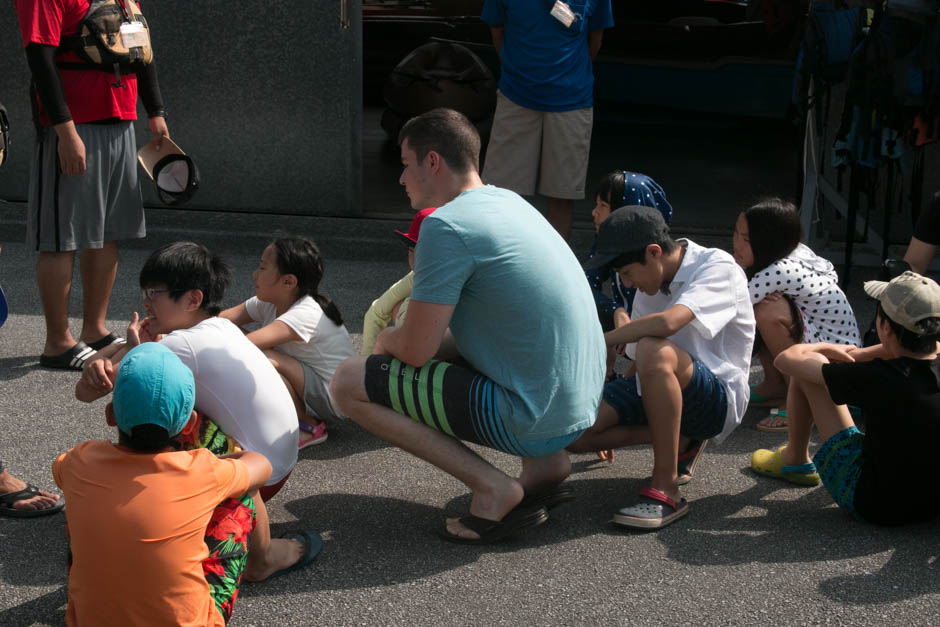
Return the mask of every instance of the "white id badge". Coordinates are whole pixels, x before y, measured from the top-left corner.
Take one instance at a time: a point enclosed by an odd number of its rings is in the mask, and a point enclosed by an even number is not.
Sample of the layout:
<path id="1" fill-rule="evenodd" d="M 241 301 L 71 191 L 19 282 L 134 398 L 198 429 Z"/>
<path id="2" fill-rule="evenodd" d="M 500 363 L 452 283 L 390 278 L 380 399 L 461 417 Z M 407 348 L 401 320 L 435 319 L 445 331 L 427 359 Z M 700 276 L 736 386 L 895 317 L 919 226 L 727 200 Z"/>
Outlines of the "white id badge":
<path id="1" fill-rule="evenodd" d="M 549 13 L 566 27 L 570 27 L 577 17 L 571 10 L 567 4 L 561 0 L 557 0 Z"/>
<path id="2" fill-rule="evenodd" d="M 143 47 L 149 45 L 149 33 L 141 22 L 122 23 L 120 29 L 120 33 L 124 47 L 128 49 L 139 47 Z"/>

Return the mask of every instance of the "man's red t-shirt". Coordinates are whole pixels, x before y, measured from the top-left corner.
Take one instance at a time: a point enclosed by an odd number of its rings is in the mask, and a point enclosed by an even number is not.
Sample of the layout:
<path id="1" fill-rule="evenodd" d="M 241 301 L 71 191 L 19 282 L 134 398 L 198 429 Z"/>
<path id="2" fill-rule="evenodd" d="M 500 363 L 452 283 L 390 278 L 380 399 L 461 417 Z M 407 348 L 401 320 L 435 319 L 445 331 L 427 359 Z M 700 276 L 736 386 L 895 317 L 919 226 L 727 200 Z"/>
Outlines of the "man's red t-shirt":
<path id="1" fill-rule="evenodd" d="M 132 74 L 121 76 L 122 87 L 113 87 L 116 80 L 114 73 L 97 70 L 80 70 L 60 69 L 66 103 L 76 124 L 114 118 L 136 120 L 137 84 L 136 76 Z M 24 46 L 33 43 L 58 46 L 62 35 L 75 35 L 89 8 L 89 0 L 14 0 L 21 28 Z M 72 62 L 81 60 L 74 51 L 59 55 L 58 60 Z M 41 123 L 49 125 L 46 114 L 41 111 Z"/>

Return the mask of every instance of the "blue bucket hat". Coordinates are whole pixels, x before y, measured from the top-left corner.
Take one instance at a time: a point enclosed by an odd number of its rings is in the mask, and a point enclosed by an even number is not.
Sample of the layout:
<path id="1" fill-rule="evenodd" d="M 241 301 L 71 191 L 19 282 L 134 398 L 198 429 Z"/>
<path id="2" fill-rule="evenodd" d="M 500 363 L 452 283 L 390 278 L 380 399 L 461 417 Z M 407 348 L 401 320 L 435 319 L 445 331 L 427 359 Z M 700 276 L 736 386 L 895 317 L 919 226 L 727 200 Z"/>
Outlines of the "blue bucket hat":
<path id="1" fill-rule="evenodd" d="M 113 393 L 113 408 L 118 429 L 129 435 L 134 427 L 145 424 L 153 424 L 164 428 L 171 437 L 180 433 L 187 423 L 194 406 L 195 387 L 193 374 L 173 352 L 157 342 L 147 342 L 134 347 L 121 361 Z"/>
<path id="2" fill-rule="evenodd" d="M 644 206 L 656 208 L 662 215 L 667 225 L 670 223 L 673 210 L 671 205 L 667 200 L 663 188 L 651 178 L 644 174 L 623 170 L 624 184 L 622 202 L 621 206 Z"/>

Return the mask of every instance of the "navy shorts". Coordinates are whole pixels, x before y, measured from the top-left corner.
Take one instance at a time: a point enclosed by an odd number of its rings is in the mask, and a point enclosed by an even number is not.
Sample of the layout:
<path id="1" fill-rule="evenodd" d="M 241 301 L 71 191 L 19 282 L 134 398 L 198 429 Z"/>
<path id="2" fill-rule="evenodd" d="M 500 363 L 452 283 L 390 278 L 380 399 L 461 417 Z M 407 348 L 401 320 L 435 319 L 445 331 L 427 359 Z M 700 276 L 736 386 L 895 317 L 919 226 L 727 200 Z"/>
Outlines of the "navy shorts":
<path id="1" fill-rule="evenodd" d="M 531 440 L 519 438 L 508 429 L 500 415 L 496 396 L 499 390 L 498 384 L 467 365 L 431 360 L 418 369 L 387 355 L 373 355 L 367 359 L 365 371 L 365 388 L 370 401 L 380 404 L 429 427 L 461 440 L 478 444 L 521 457 L 542 457 L 561 450 L 580 437 L 584 430 L 552 438 Z"/>
<path id="2" fill-rule="evenodd" d="M 702 362 L 693 359 L 693 374 L 689 383 L 682 391 L 682 407 L 680 429 L 681 435 L 696 440 L 706 440 L 721 433 L 724 426 L 727 409 L 727 393 L 720 381 Z M 620 378 L 606 384 L 603 393 L 603 400 L 617 412 L 619 424 L 625 426 L 639 426 L 648 424 L 642 399 L 637 390 L 637 380 L 634 376 L 627 378 Z"/>

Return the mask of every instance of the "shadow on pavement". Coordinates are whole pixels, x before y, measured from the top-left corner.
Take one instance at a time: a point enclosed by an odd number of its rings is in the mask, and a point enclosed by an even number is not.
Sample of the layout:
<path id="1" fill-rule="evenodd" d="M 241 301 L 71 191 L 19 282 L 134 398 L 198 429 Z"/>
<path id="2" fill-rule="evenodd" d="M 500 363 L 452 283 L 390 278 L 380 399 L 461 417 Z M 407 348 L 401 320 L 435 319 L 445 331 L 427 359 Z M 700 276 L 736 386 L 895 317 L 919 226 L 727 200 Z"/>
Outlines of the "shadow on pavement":
<path id="1" fill-rule="evenodd" d="M 654 535 L 667 549 L 669 559 L 692 566 L 720 566 L 760 562 L 773 565 L 840 561 L 894 551 L 888 562 L 879 572 L 837 577 L 820 583 L 821 593 L 838 602 L 855 604 L 884 603 L 886 594 L 894 601 L 940 592 L 935 523 L 894 529 L 880 528 L 857 522 L 835 506 L 823 488 L 801 490 L 770 480 L 758 479 L 753 486 L 739 493 L 708 496 L 690 501 L 690 515 Z M 611 525 L 612 512 L 628 503 L 647 479 L 569 479 L 579 498 L 574 502 L 552 510 L 548 522 L 501 543 L 479 547 L 448 544 L 434 535 L 447 516 L 457 516 L 469 510 L 470 494 L 454 498 L 440 508 L 392 498 L 345 494 L 322 494 L 289 502 L 286 507 L 297 519 L 309 521 L 328 538 L 323 555 L 311 567 L 293 576 L 288 587 L 301 591 L 371 588 L 414 581 L 472 563 L 488 553 L 507 553 L 547 547 L 594 535 L 621 536 L 627 551 L 631 543 L 646 538 L 649 532 L 636 532 Z M 276 584 L 264 583 L 246 587 L 247 596 L 268 596 L 283 592 L 286 577 Z M 272 535 L 295 529 L 296 523 L 274 525 Z M 792 489 L 801 491 L 799 498 L 791 499 Z M 435 557 L 427 560 L 429 547 Z"/>
<path id="2" fill-rule="evenodd" d="M 17 357 L 0 358 L 0 381 L 11 381 L 25 376 L 34 370 L 39 368 L 39 362 L 38 357 L 30 356 L 15 356 Z"/>
<path id="3" fill-rule="evenodd" d="M 65 607 L 67 603 L 67 586 L 63 585 L 56 590 L 0 612 L 0 624 L 9 627 L 21 627 L 29 625 L 65 625 Z"/>
<path id="4" fill-rule="evenodd" d="M 309 447 L 298 452 L 298 460 L 322 461 L 343 459 L 350 456 L 388 448 L 390 444 L 366 431 L 350 420 L 327 422 L 329 438 L 323 445 L 317 445 Z"/>
<path id="5" fill-rule="evenodd" d="M 745 491 L 735 494 L 715 495 L 692 500 L 690 515 L 656 536 L 668 548 L 669 559 L 696 566 L 715 566 L 762 562 L 771 567 L 786 563 L 804 563 L 840 561 L 892 551 L 889 561 L 879 572 L 842 576 L 820 582 L 820 592 L 835 601 L 856 604 L 884 603 L 940 592 L 940 578 L 938 569 L 937 522 L 893 528 L 880 527 L 857 521 L 835 505 L 825 488 L 797 488 L 772 479 L 755 477 L 756 483 Z M 802 493 L 797 499 L 790 499 L 779 491 Z M 741 469 L 742 474 L 750 474 L 749 469 Z"/>

